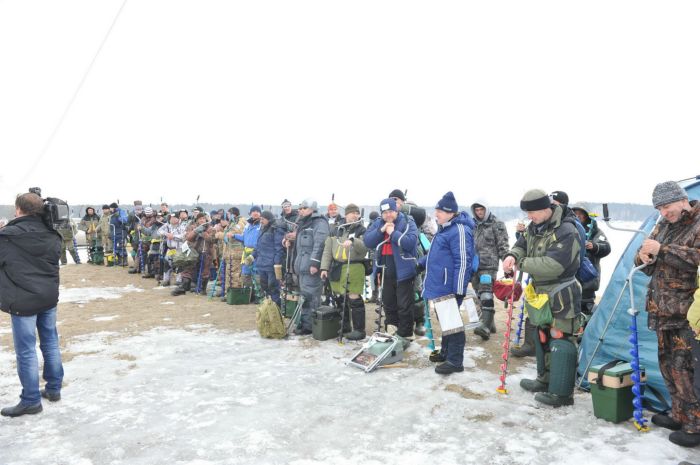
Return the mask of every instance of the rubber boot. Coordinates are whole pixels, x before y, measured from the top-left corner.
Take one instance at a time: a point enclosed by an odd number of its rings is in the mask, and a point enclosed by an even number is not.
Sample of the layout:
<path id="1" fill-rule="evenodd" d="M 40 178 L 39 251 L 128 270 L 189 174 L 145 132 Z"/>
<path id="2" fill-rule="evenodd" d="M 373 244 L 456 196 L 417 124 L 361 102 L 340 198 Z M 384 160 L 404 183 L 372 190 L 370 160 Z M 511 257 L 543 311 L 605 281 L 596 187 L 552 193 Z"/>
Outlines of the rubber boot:
<path id="1" fill-rule="evenodd" d="M 518 358 L 522 357 L 531 356 L 535 355 L 535 347 L 533 344 L 533 338 L 537 337 L 537 332 L 535 327 L 531 324 L 529 319 L 525 319 L 525 334 L 523 338 L 524 342 L 519 348 L 515 347 L 511 348 L 511 355 Z"/>
<path id="2" fill-rule="evenodd" d="M 365 328 L 365 307 L 363 299 L 361 297 L 356 299 L 350 299 L 349 303 L 352 319 L 352 325 L 354 329 L 345 337 L 349 340 L 361 340 L 366 337 Z"/>
<path id="3" fill-rule="evenodd" d="M 190 291 L 191 287 L 191 279 L 189 278 L 183 278 L 183 279 L 179 286 L 171 292 L 171 295 L 174 296 L 184 295 L 187 291 Z"/>
<path id="4" fill-rule="evenodd" d="M 481 325 L 474 329 L 474 334 L 479 336 L 485 341 L 489 340 L 491 333 L 490 329 L 494 319 L 495 312 L 493 307 L 483 307 L 481 321 Z"/>
<path id="5" fill-rule="evenodd" d="M 548 391 L 539 393 L 535 396 L 535 400 L 541 403 L 555 407 L 570 405 L 574 404 L 573 393 L 575 382 L 577 358 L 577 350 L 575 344 L 566 339 L 552 339 L 550 342 L 551 352 Z"/>

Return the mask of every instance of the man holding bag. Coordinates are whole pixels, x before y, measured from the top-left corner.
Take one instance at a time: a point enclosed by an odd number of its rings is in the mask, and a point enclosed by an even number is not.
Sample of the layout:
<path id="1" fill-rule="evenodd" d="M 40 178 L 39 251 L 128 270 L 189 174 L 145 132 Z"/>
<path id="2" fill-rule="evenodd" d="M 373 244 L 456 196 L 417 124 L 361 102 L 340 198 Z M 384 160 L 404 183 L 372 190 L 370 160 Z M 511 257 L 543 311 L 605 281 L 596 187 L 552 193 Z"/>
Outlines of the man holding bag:
<path id="1" fill-rule="evenodd" d="M 520 384 L 523 389 L 537 393 L 534 400 L 555 407 L 573 404 L 573 394 L 576 372 L 577 353 L 575 337 L 579 324 L 578 315 L 580 311 L 581 288 L 575 276 L 580 264 L 580 239 L 578 231 L 572 220 L 564 216 L 562 206 L 553 205 L 545 191 L 536 189 L 526 192 L 519 204 L 532 221 L 503 261 L 503 271 L 509 275 L 516 268 L 530 275 L 530 289 L 526 290 L 526 306 L 531 323 L 537 328 L 530 342 L 535 345 L 537 364 L 537 379 L 522 379 Z"/>

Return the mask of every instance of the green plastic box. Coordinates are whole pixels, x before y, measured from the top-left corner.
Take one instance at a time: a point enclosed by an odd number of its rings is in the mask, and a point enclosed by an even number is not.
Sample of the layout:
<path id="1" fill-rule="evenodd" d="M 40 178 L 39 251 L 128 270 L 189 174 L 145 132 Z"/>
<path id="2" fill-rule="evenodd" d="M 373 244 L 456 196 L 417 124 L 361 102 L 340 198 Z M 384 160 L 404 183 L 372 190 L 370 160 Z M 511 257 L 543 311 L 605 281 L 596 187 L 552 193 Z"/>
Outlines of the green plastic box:
<path id="1" fill-rule="evenodd" d="M 591 366 L 588 377 L 592 398 L 595 417 L 615 423 L 623 422 L 632 417 L 634 409 L 633 404 L 634 396 L 632 392 L 633 383 L 631 379 L 632 369 L 629 363 L 622 363 L 606 370 L 603 374 L 603 387 L 599 386 L 597 382 L 599 372 L 603 365 Z M 646 380 L 644 368 L 640 368 L 642 382 Z"/>
<path id="2" fill-rule="evenodd" d="M 314 339 L 321 341 L 336 338 L 340 329 L 340 313 L 338 309 L 328 306 L 321 306 L 312 313 L 312 335 Z"/>
<path id="3" fill-rule="evenodd" d="M 227 304 L 232 305 L 243 305 L 250 304 L 252 297 L 252 288 L 246 287 L 241 288 L 227 288 L 226 300 Z"/>
<path id="4" fill-rule="evenodd" d="M 299 295 L 295 293 L 291 293 L 287 295 L 286 305 L 284 311 L 284 316 L 287 318 L 291 318 L 295 311 L 298 304 L 299 299 Z"/>

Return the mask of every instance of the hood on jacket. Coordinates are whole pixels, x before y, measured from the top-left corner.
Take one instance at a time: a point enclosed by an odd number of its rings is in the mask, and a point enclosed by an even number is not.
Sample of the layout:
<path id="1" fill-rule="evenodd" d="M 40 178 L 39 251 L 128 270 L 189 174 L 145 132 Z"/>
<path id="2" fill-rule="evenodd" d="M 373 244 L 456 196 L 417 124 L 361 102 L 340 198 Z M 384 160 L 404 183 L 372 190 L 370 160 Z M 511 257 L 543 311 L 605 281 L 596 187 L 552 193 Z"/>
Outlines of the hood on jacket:
<path id="1" fill-rule="evenodd" d="M 471 205 L 470 209 L 472 218 L 475 223 L 483 223 L 488 222 L 492 220 L 492 214 L 487 206 L 482 203 L 475 202 Z M 485 208 L 484 220 L 479 220 L 475 213 L 475 209 L 479 207 Z"/>

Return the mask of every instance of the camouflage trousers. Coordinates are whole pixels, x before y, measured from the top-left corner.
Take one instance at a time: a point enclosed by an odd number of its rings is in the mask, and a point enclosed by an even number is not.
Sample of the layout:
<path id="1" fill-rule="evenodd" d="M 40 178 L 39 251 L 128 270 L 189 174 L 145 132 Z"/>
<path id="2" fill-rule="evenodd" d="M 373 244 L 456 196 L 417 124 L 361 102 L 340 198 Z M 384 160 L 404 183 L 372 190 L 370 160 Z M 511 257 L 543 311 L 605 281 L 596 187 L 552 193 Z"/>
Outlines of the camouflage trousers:
<path id="1" fill-rule="evenodd" d="M 225 279 L 226 277 L 225 285 L 226 289 L 240 288 L 244 287 L 241 274 L 242 272 L 242 265 L 241 261 L 243 256 L 243 247 L 234 247 L 232 248 L 224 248 L 223 255 L 223 259 L 225 263 Z"/>
<path id="2" fill-rule="evenodd" d="M 66 251 L 68 250 L 75 263 L 78 263 L 79 261 L 78 253 L 74 245 L 72 237 L 70 240 L 63 240 L 61 244 L 61 251 L 60 260 L 61 264 L 67 264 L 67 256 Z"/>
<path id="3" fill-rule="evenodd" d="M 681 422 L 683 431 L 690 433 L 700 433 L 700 403 L 693 387 L 694 373 L 692 350 L 694 342 L 694 333 L 687 324 L 684 328 L 668 330 L 657 330 L 659 367 L 661 373 L 671 397 L 672 403 L 671 417 L 675 420 Z"/>

